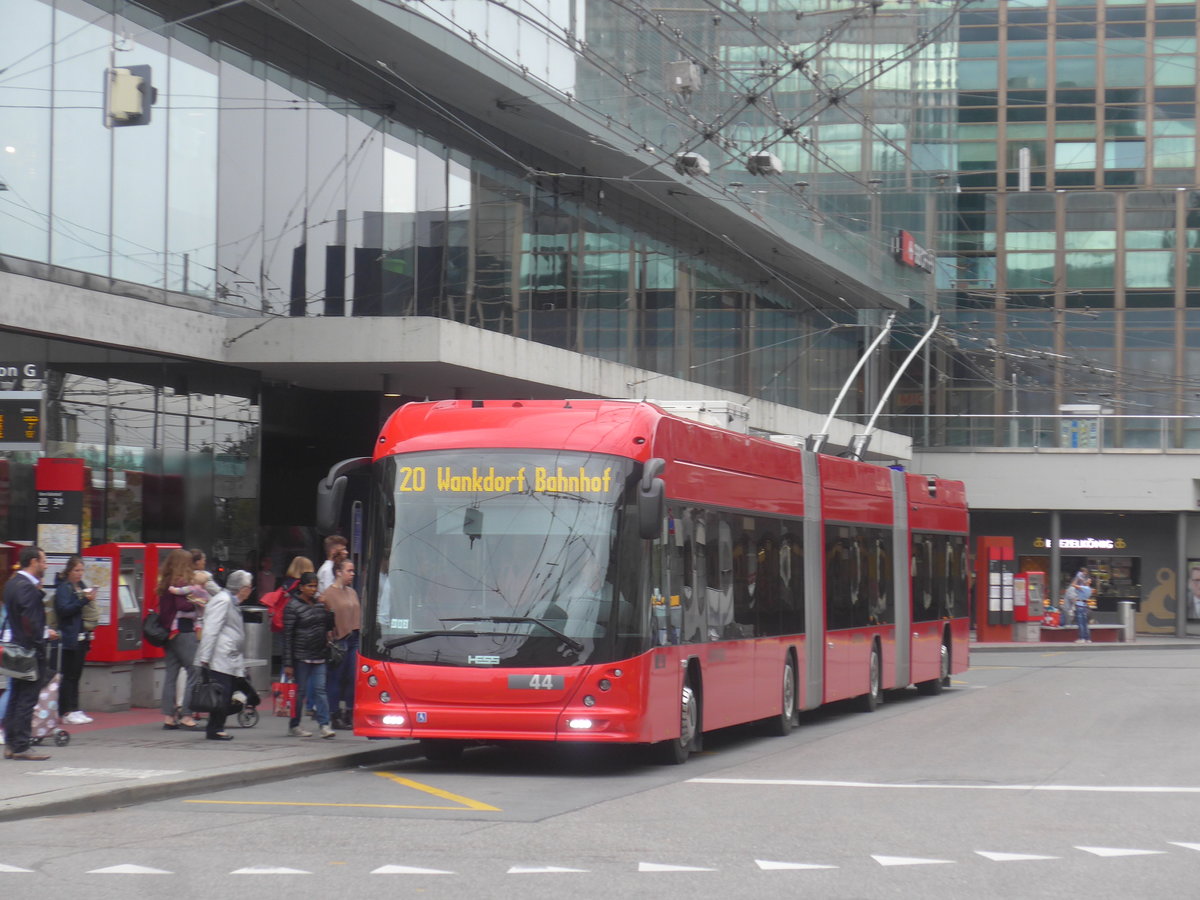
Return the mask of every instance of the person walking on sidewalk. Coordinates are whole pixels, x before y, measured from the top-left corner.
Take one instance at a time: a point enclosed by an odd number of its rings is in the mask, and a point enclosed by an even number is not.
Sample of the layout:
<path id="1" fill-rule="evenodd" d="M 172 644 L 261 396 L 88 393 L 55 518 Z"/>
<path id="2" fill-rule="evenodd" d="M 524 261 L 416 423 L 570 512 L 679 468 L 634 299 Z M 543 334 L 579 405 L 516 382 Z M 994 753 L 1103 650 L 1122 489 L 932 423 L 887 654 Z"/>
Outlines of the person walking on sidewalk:
<path id="1" fill-rule="evenodd" d="M 344 555 L 334 563 L 334 583 L 322 592 L 321 601 L 329 608 L 334 618 L 332 641 L 344 652 L 339 664 L 330 664 L 327 685 L 327 692 L 334 729 L 352 730 L 356 664 L 361 624 L 361 605 L 357 594 L 351 585 L 355 574 L 354 562 Z"/>
<path id="2" fill-rule="evenodd" d="M 186 550 L 176 549 L 169 552 L 158 580 L 158 610 L 160 621 L 170 634 L 165 649 L 165 667 L 161 703 L 161 710 L 164 717 L 163 729 L 196 729 L 196 723 L 186 705 L 196 678 L 193 666 L 197 643 L 195 627 L 198 606 L 186 595 L 194 573 L 192 553 Z M 176 700 L 177 681 L 180 671 L 187 672 L 183 704 L 177 707 Z"/>
<path id="3" fill-rule="evenodd" d="M 311 686 L 313 704 L 322 739 L 336 736 L 331 726 L 326 686 L 329 637 L 334 625 L 333 615 L 317 597 L 317 576 L 315 572 L 306 572 L 300 575 L 297 587 L 284 610 L 283 648 L 282 657 L 284 675 L 295 679 L 297 685 L 294 708 L 289 724 L 288 736 L 309 737 L 313 734 L 299 727 L 306 700 Z"/>
<path id="4" fill-rule="evenodd" d="M 61 636 L 61 683 L 59 701 L 59 713 L 65 723 L 79 725 L 91 723 L 93 719 L 85 714 L 79 707 L 79 686 L 86 656 L 89 648 L 89 635 L 83 625 L 83 612 L 87 604 L 94 602 L 96 590 L 86 586 L 82 580 L 85 564 L 80 556 L 71 556 L 64 567 L 62 580 L 57 585 L 54 596 L 54 607 Z"/>
<path id="5" fill-rule="evenodd" d="M 228 713 L 228 700 L 232 697 L 234 678 L 245 678 L 244 643 L 244 627 L 240 605 L 250 594 L 252 587 L 252 576 L 246 570 L 237 570 L 229 575 L 225 589 L 214 591 L 205 608 L 204 625 L 196 658 L 197 666 L 208 671 L 210 680 L 222 686 L 227 705 L 223 709 L 210 711 L 206 728 L 206 740 L 231 741 L 234 737 L 223 730 Z"/>
<path id="6" fill-rule="evenodd" d="M 48 673 L 45 655 L 48 640 L 56 640 L 59 636 L 56 631 L 47 628 L 41 583 L 47 564 L 44 552 L 36 546 L 21 548 L 18 559 L 20 570 L 11 577 L 5 585 L 3 593 L 5 628 L 10 631 L 12 641 L 22 647 L 34 651 L 37 656 L 37 678 L 33 681 L 10 679 L 11 698 L 5 717 L 6 743 L 3 756 L 7 759 L 37 761 L 49 759 L 48 755 L 32 751 L 32 717 L 39 693 Z"/>

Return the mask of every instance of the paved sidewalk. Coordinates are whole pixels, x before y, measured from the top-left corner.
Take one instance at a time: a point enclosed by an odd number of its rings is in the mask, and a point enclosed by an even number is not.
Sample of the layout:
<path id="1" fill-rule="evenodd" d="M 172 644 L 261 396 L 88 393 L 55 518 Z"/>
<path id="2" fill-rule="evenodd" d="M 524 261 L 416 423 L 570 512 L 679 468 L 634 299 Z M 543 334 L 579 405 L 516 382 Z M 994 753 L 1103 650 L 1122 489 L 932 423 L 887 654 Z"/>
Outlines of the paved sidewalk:
<path id="1" fill-rule="evenodd" d="M 206 741 L 203 730 L 163 730 L 161 713 L 149 708 L 116 713 L 88 713 L 96 720 L 87 726 L 62 725 L 70 734 L 70 744 L 60 747 L 48 740 L 36 749 L 52 757 L 44 762 L 0 760 L 0 821 L 101 810 L 360 765 L 371 765 L 417 756 L 416 741 L 372 741 L 342 730 L 332 739 L 286 737 L 287 719 L 263 715 L 254 728 L 239 728 L 231 717 L 226 730 L 236 738 L 228 742 Z"/>

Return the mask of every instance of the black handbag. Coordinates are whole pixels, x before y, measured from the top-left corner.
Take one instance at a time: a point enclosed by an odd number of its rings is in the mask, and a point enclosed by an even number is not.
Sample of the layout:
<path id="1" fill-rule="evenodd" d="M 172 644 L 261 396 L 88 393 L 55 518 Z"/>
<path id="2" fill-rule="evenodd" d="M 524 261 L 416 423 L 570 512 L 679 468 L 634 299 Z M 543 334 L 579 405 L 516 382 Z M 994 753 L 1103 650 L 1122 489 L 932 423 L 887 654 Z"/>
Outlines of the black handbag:
<path id="1" fill-rule="evenodd" d="M 328 645 L 328 660 L 331 667 L 335 668 L 341 665 L 346 655 L 346 648 L 340 643 L 332 640 Z"/>
<path id="2" fill-rule="evenodd" d="M 142 630 L 144 641 L 156 647 L 165 647 L 169 639 L 169 633 L 162 623 L 157 611 L 152 610 L 146 614 L 143 620 Z"/>
<path id="3" fill-rule="evenodd" d="M 192 712 L 217 713 L 225 711 L 227 703 L 224 685 L 211 681 L 207 670 L 202 668 L 199 680 L 192 686 L 187 705 Z"/>
<path id="4" fill-rule="evenodd" d="M 11 641 L 2 641 L 0 645 L 0 673 L 19 680 L 30 681 L 36 681 L 38 677 L 38 667 L 37 652 Z M 7 628 L 7 610 L 5 610 L 4 624 L 0 626 L 0 634 Z"/>

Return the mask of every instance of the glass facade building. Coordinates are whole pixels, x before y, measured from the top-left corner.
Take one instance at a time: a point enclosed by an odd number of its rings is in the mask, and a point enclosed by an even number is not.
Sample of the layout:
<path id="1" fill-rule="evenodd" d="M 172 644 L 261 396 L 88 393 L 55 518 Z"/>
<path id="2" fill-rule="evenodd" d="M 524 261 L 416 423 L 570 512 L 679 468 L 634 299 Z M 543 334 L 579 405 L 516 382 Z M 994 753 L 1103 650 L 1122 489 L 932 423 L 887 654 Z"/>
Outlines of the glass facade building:
<path id="1" fill-rule="evenodd" d="M 954 256 L 953 279 L 942 284 L 942 305 L 954 323 L 960 349 L 978 348 L 946 359 L 955 372 L 944 400 L 947 413 L 1055 415 L 1063 405 L 1085 404 L 1133 418 L 1108 421 L 1109 446 L 1198 448 L 1200 429 L 1190 417 L 1200 411 L 1200 204 L 1196 164 L 1196 3 L 1171 1 L 1102 3 L 1035 0 L 973 2 L 959 17 L 958 217 L 943 251 Z M 976 446 L 1009 444 L 1008 423 L 999 423 L 989 438 L 986 425 L 971 440 Z M 1164 426 L 1155 416 L 1181 416 Z M 1025 430 L 1021 446 L 1036 439 Z"/>
<path id="2" fill-rule="evenodd" d="M 346 1 L 321 7 L 316 18 L 368 16 L 369 31 L 422 34 L 429 47 L 449 39 L 494 62 L 523 88 L 493 105 L 512 120 L 500 128 L 437 100 L 438 70 L 413 83 L 397 76 L 401 64 L 329 38 L 333 31 L 248 5 L 200 5 L 174 0 L 8 0 L 0 30 L 0 261 L 5 271 L 227 317 L 349 317 L 436 317 L 792 407 L 825 411 L 881 319 L 880 296 L 922 328 L 932 296 L 928 274 L 896 261 L 892 240 L 901 228 L 929 247 L 952 207 L 941 186 L 952 163 L 955 18 L 938 3 L 764 2 L 699 13 L 691 3 L 650 6 L 589 0 L 534 0 L 512 5 L 463 1 L 407 6 Z M 277 449 L 263 434 L 273 388 L 256 373 L 195 360 L 169 359 L 87 345 L 86 316 L 77 333 L 30 343 L 13 320 L 1 335 L 15 357 L 45 366 L 49 455 L 81 455 L 93 472 L 88 540 L 170 540 L 207 547 L 238 564 L 255 544 L 258 458 Z M 572 149 L 523 144 L 522 115 L 530 103 L 589 122 L 591 143 L 627 147 L 636 175 L 618 177 L 572 164 Z M 773 239 L 779 258 L 815 258 L 823 269 L 883 286 L 878 297 L 822 289 L 777 268 L 748 231 L 719 230 L 696 212 L 700 203 Z M 145 126 L 105 128 L 106 83 L 110 68 L 149 66 L 158 97 Z M 10 487 L 0 526 L 9 536 L 27 536 L 32 455 L 4 450 Z M 712 172 L 681 179 L 674 165 L 682 152 L 704 155 Z M 751 173 L 746 162 L 754 153 L 779 160 Z M 668 209 L 647 193 L 670 184 Z M 843 408 L 869 409 L 869 388 Z"/>

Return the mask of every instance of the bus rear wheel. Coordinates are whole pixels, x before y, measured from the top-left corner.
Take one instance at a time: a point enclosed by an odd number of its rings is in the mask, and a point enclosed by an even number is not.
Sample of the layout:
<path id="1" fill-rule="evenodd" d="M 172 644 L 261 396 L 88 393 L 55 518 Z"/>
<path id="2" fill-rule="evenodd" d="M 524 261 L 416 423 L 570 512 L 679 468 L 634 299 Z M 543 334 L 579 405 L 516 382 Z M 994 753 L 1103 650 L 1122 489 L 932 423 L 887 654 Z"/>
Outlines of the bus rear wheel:
<path id="1" fill-rule="evenodd" d="M 869 665 L 869 691 L 859 698 L 859 709 L 864 712 L 873 712 L 882 701 L 882 678 L 880 654 L 878 648 L 872 648 Z"/>
<path id="2" fill-rule="evenodd" d="M 917 688 L 922 695 L 936 695 L 941 693 L 944 686 L 948 684 L 950 679 L 950 649 L 944 641 L 941 645 L 940 657 L 939 674 L 937 678 L 918 683 Z"/>
<path id="3" fill-rule="evenodd" d="M 786 658 L 783 670 L 783 679 L 781 687 L 781 709 L 779 714 L 767 720 L 768 726 L 768 733 L 773 736 L 785 736 L 790 733 L 794 725 L 797 707 L 797 695 L 795 665 L 793 656 L 789 653 Z"/>
<path id="4" fill-rule="evenodd" d="M 699 698 L 690 684 L 685 684 L 681 694 L 680 721 L 680 735 L 676 738 L 672 738 L 655 745 L 656 756 L 660 763 L 668 765 L 680 765 L 686 762 L 699 732 L 701 711 Z"/>

